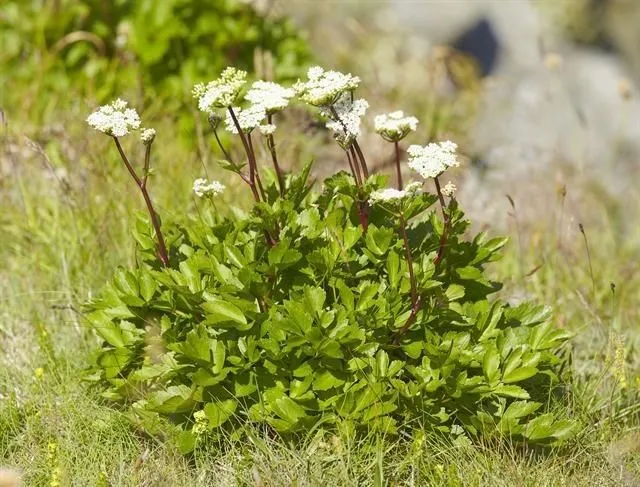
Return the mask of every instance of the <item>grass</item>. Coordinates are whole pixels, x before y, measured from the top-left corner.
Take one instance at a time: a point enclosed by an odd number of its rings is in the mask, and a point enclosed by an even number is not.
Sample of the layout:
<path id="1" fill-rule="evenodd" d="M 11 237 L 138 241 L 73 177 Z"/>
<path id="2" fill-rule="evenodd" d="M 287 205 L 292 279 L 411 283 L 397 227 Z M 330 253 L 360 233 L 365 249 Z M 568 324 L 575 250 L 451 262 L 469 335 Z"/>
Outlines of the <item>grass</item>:
<path id="1" fill-rule="evenodd" d="M 435 443 L 419 431 L 412 438 L 353 438 L 316 433 L 295 442 L 252 429 L 233 437 L 220 437 L 189 458 L 181 456 L 169 443 L 143 435 L 130 423 L 125 414 L 106 403 L 79 378 L 98 342 L 78 311 L 80 303 L 100 288 L 116 266 L 135 264 L 135 251 L 130 229 L 143 205 L 106 138 L 88 132 L 82 120 L 92 108 L 91 103 L 63 99 L 38 117 L 33 100 L 27 113 L 20 111 L 20 90 L 0 96 L 8 124 L 0 146 L 0 233 L 4 236 L 0 248 L 0 466 L 22 469 L 25 485 L 52 485 L 52 476 L 58 476 L 62 485 L 166 486 L 212 485 L 291 486 L 320 485 L 492 485 L 637 485 L 640 479 L 640 360 L 633 352 L 640 346 L 639 237 L 632 221 L 637 214 L 631 208 L 640 195 L 625 195 L 625 201 L 605 197 L 592 179 L 566 173 L 567 194 L 548 187 L 549 174 L 523 183 L 521 191 L 512 194 L 513 206 L 503 201 L 504 226 L 494 220 L 488 229 L 492 234 L 504 230 L 512 239 L 504 259 L 492 267 L 493 276 L 505 282 L 504 295 L 513 299 L 524 296 L 553 306 L 558 325 L 573 331 L 571 398 L 559 413 L 579 420 L 581 427 L 575 439 L 560 448 L 537 452 L 509 442 L 480 444 Z M 214 169 L 215 158 L 203 136 L 191 147 L 185 147 L 165 136 L 159 135 L 153 163 L 158 173 L 149 186 L 161 214 L 170 214 L 177 209 L 195 209 L 189 189 L 194 178 Z M 303 160 L 321 146 L 322 137 L 307 138 L 304 150 L 295 144 L 287 148 L 288 161 Z M 154 107 L 149 108 L 159 134 L 171 133 L 172 118 Z M 534 207 L 525 204 L 528 190 L 550 204 Z M 331 164 L 337 153 L 323 148 Z M 40 102 L 44 108 L 53 104 L 47 96 Z M 229 204 L 237 199 L 232 191 L 227 197 Z"/>

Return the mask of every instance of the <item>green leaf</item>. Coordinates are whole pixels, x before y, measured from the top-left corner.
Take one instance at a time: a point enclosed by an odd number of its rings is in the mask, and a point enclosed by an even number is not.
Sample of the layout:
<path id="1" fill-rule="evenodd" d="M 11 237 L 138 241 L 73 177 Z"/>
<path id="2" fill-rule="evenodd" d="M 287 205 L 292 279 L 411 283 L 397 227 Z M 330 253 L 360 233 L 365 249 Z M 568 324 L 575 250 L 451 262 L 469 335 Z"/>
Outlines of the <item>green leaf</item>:
<path id="1" fill-rule="evenodd" d="M 206 319 L 208 323 L 213 324 L 228 322 L 232 322 L 241 325 L 247 325 L 247 321 L 245 316 L 239 308 L 233 304 L 219 297 L 209 296 L 206 302 L 203 303 L 201 307 L 206 313 Z"/>
<path id="2" fill-rule="evenodd" d="M 504 413 L 503 417 L 507 418 L 518 419 L 527 416 L 531 414 L 541 407 L 542 404 L 538 402 L 522 401 L 515 401 L 511 403 Z"/>
<path id="3" fill-rule="evenodd" d="M 242 397 L 247 396 L 253 393 L 258 389 L 252 378 L 251 372 L 244 372 L 235 376 L 234 377 L 234 395 L 239 398 Z"/>
<path id="4" fill-rule="evenodd" d="M 445 292 L 445 294 L 449 301 L 456 301 L 464 297 L 465 293 L 465 289 L 462 285 L 456 284 L 451 284 Z"/>
<path id="5" fill-rule="evenodd" d="M 519 399 L 530 399 L 530 395 L 526 390 L 519 386 L 513 385 L 501 385 L 493 388 L 492 392 L 497 395 Z"/>
<path id="6" fill-rule="evenodd" d="M 354 293 L 352 291 L 342 280 L 336 281 L 336 287 L 339 293 L 341 302 L 345 307 L 349 311 L 354 311 L 355 301 Z"/>
<path id="7" fill-rule="evenodd" d="M 377 293 L 380 287 L 380 285 L 376 283 L 369 283 L 365 284 L 361 291 L 358 302 L 357 308 L 358 312 L 368 308 L 373 304 L 373 299 Z"/>
<path id="8" fill-rule="evenodd" d="M 140 293 L 145 302 L 149 303 L 158 288 L 158 282 L 148 273 L 142 270 L 139 281 L 140 287 Z"/>
<path id="9" fill-rule="evenodd" d="M 230 262 L 235 266 L 239 268 L 242 268 L 246 266 L 246 260 L 241 251 L 236 247 L 232 245 L 229 245 L 225 243 L 224 246 L 225 255 Z"/>
<path id="10" fill-rule="evenodd" d="M 503 375 L 503 382 L 508 384 L 522 381 L 534 376 L 538 371 L 538 369 L 534 367 L 520 367 L 507 374 Z"/>
<path id="11" fill-rule="evenodd" d="M 576 421 L 566 420 L 559 420 L 554 423 L 552 429 L 552 436 L 557 439 L 561 441 L 567 440 L 572 437 L 575 433 L 579 425 Z"/>
<path id="12" fill-rule="evenodd" d="M 304 289 L 304 293 L 305 303 L 307 306 L 307 312 L 312 313 L 318 315 L 323 311 L 324 304 L 326 297 L 326 293 L 322 288 L 316 287 L 315 288 L 306 286 Z"/>
<path id="13" fill-rule="evenodd" d="M 185 278 L 185 281 L 189 289 L 193 293 L 197 293 L 202 291 L 202 285 L 201 278 L 197 263 L 195 260 L 190 259 L 185 261 L 180 262 L 179 267 L 180 271 Z"/>
<path id="14" fill-rule="evenodd" d="M 86 317 L 89 322 L 98 334 L 108 343 L 114 347 L 118 348 L 125 347 L 127 343 L 123 335 L 122 331 L 104 311 L 100 310 L 88 314 Z"/>
<path id="15" fill-rule="evenodd" d="M 386 377 L 388 369 L 389 363 L 389 357 L 387 353 L 383 350 L 379 350 L 376 355 L 376 363 L 377 375 L 380 377 Z"/>
<path id="16" fill-rule="evenodd" d="M 185 385 L 179 385 L 177 386 L 172 386 L 165 390 L 162 390 L 154 393 L 150 396 L 149 403 L 152 409 L 157 412 L 166 414 L 170 414 L 190 411 L 193 407 L 194 403 L 191 397 L 191 389 Z"/>
<path id="17" fill-rule="evenodd" d="M 400 278 L 400 259 L 398 254 L 392 250 L 389 253 L 387 257 L 386 269 L 389 277 L 389 283 L 392 289 L 397 289 Z"/>
<path id="18" fill-rule="evenodd" d="M 237 401 L 233 399 L 226 399 L 226 400 L 207 403 L 203 409 L 211 427 L 216 428 L 225 423 L 234 413 L 237 407 Z"/>
<path id="19" fill-rule="evenodd" d="M 385 254 L 395 234 L 395 230 L 388 228 L 378 228 L 374 225 L 370 225 L 366 234 L 365 239 L 367 249 L 377 256 L 381 256 Z"/>
<path id="20" fill-rule="evenodd" d="M 181 454 L 185 455 L 193 451 L 195 447 L 196 443 L 196 437 L 190 430 L 184 430 L 179 433 L 177 440 L 177 445 L 178 449 Z"/>
<path id="21" fill-rule="evenodd" d="M 192 359 L 210 363 L 211 358 L 210 349 L 210 340 L 205 328 L 203 327 L 199 327 L 196 329 L 192 330 L 187 333 L 186 341 L 181 345 L 181 350 L 184 355 Z"/>
<path id="22" fill-rule="evenodd" d="M 224 366 L 225 362 L 226 352 L 226 348 L 223 342 L 214 340 L 213 353 L 214 363 L 213 372 L 218 375 L 222 370 Z"/>
<path id="23" fill-rule="evenodd" d="M 497 350 L 496 346 L 493 343 L 488 346 L 483 358 L 483 372 L 488 382 L 492 383 L 498 380 L 498 370 L 500 363 L 500 355 Z"/>
<path id="24" fill-rule="evenodd" d="M 348 227 L 344 229 L 343 234 L 343 243 L 345 250 L 351 249 L 358 241 L 361 237 L 363 233 L 363 228 L 359 226 L 357 227 Z"/>
<path id="25" fill-rule="evenodd" d="M 527 423 L 524 434 L 527 439 L 534 441 L 548 438 L 553 435 L 553 430 L 552 425 L 554 418 L 553 414 L 548 413 L 533 419 Z"/>
<path id="26" fill-rule="evenodd" d="M 114 279 L 114 283 L 116 286 L 123 294 L 135 297 L 139 296 L 139 288 L 137 280 L 135 276 L 129 271 L 120 270 L 115 273 Z"/>
<path id="27" fill-rule="evenodd" d="M 331 370 L 325 370 L 317 375 L 313 382 L 313 389 L 317 391 L 325 391 L 342 385 L 346 382 L 340 378 L 335 376 Z"/>
<path id="28" fill-rule="evenodd" d="M 276 400 L 273 406 L 274 411 L 283 419 L 289 423 L 294 424 L 299 420 L 307 416 L 305 409 L 289 397 L 284 395 Z"/>

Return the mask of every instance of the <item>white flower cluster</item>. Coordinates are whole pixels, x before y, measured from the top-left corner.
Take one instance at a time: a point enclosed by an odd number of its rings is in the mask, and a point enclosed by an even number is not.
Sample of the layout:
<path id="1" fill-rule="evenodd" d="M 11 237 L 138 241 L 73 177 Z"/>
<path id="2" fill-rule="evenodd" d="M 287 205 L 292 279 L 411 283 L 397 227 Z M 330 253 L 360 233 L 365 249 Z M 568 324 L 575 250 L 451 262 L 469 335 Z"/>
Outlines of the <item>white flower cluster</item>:
<path id="1" fill-rule="evenodd" d="M 294 85 L 294 89 L 297 95 L 304 101 L 315 106 L 328 106 L 333 104 L 340 96 L 346 92 L 350 92 L 357 88 L 360 82 L 359 77 L 334 71 L 326 71 L 322 68 L 317 66 L 309 69 L 308 74 L 308 81 L 304 82 L 299 82 Z"/>
<path id="2" fill-rule="evenodd" d="M 331 111 L 322 111 L 322 115 L 330 118 L 326 125 L 329 129 L 333 131 L 336 139 L 343 147 L 348 147 L 361 133 L 361 121 L 370 104 L 364 99 L 359 99 L 352 101 L 349 93 L 345 93 L 340 98 L 333 106 Z"/>
<path id="3" fill-rule="evenodd" d="M 376 116 L 374 122 L 376 132 L 382 136 L 386 140 L 392 142 L 396 142 L 401 140 L 407 136 L 409 132 L 417 130 L 418 118 L 411 116 L 405 116 L 403 111 L 396 111 L 391 113 Z"/>
<path id="4" fill-rule="evenodd" d="M 156 130 L 152 128 L 146 128 L 142 130 L 141 131 L 140 137 L 142 142 L 146 145 L 148 145 L 152 143 L 155 138 L 156 134 Z"/>
<path id="5" fill-rule="evenodd" d="M 276 112 L 281 111 L 287 107 L 291 98 L 295 95 L 295 91 L 291 88 L 286 88 L 276 83 L 264 81 L 256 81 L 252 85 L 250 90 L 246 94 L 245 99 L 255 105 L 262 105 L 268 114 L 272 114 Z"/>
<path id="6" fill-rule="evenodd" d="M 245 109 L 237 108 L 237 107 L 233 109 L 241 130 L 245 133 L 249 133 L 254 129 L 260 125 L 267 115 L 265 108 L 259 104 L 254 104 Z M 225 129 L 234 134 L 239 134 L 238 129 L 234 122 L 230 112 L 228 112 L 225 121 Z"/>
<path id="7" fill-rule="evenodd" d="M 95 112 L 90 115 L 86 120 L 89 125 L 95 129 L 108 135 L 115 137 L 122 137 L 130 133 L 130 131 L 139 129 L 141 122 L 138 114 L 135 109 L 127 108 L 128 103 L 120 99 L 117 99 L 110 104 L 102 106 Z"/>
<path id="8" fill-rule="evenodd" d="M 263 124 L 265 125 L 261 125 L 258 127 L 262 135 L 267 136 L 272 135 L 275 131 L 277 127 L 273 124 Z"/>
<path id="9" fill-rule="evenodd" d="M 459 162 L 456 155 L 457 145 L 449 140 L 441 143 L 431 143 L 425 146 L 411 145 L 407 150 L 410 157 L 408 163 L 409 167 L 417 172 L 425 179 L 434 178 L 438 176 L 450 167 L 459 166 Z"/>
<path id="10" fill-rule="evenodd" d="M 242 88 L 246 82 L 247 72 L 229 67 L 224 70 L 219 78 L 208 83 L 207 85 L 200 83 L 194 86 L 193 93 L 194 97 L 198 99 L 198 109 L 204 112 L 212 113 L 215 108 L 226 108 L 232 106 Z"/>
<path id="11" fill-rule="evenodd" d="M 207 196 L 215 196 L 222 193 L 225 189 L 224 185 L 217 181 L 212 181 L 209 183 L 205 178 L 199 178 L 194 181 L 193 190 L 196 195 L 201 198 Z"/>
<path id="12" fill-rule="evenodd" d="M 419 191 L 423 183 L 418 182 L 414 182 L 407 185 L 404 190 L 400 190 L 393 188 L 388 188 L 372 192 L 369 201 L 372 203 L 377 201 L 382 202 L 386 202 L 399 200 L 415 194 Z"/>
<path id="13" fill-rule="evenodd" d="M 456 191 L 457 193 L 457 188 L 452 182 L 448 182 L 442 189 L 442 194 L 447 197 L 451 198 L 455 197 Z"/>

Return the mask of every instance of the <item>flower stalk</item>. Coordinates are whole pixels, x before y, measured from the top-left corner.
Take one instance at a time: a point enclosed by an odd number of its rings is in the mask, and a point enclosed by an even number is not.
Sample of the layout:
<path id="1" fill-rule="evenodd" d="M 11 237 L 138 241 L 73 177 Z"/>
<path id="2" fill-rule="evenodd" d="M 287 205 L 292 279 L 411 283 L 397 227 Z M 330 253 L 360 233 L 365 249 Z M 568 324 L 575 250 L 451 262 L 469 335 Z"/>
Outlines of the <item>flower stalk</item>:
<path id="1" fill-rule="evenodd" d="M 273 134 L 267 134 L 267 146 L 269 151 L 271 155 L 272 161 L 277 178 L 281 197 L 284 198 L 285 194 L 285 186 L 284 177 L 280 168 L 276 149 L 275 140 Z M 273 115 L 269 113 L 267 116 L 267 121 L 270 126 L 273 122 Z"/>
<path id="2" fill-rule="evenodd" d="M 397 181 L 397 186 L 398 190 L 402 190 L 404 185 L 403 184 L 400 161 L 400 152 L 399 143 L 396 139 L 396 141 L 394 141 L 394 145 L 396 161 Z"/>
<path id="3" fill-rule="evenodd" d="M 121 158 L 127 169 L 141 192 L 151 219 L 152 224 L 158 240 L 158 246 L 157 250 L 158 256 L 164 267 L 169 267 L 169 258 L 163 235 L 161 229 L 159 220 L 146 186 L 149 172 L 151 144 L 146 145 L 145 159 L 142 180 L 136 173 L 125 154 L 117 136 L 112 136 Z"/>
<path id="4" fill-rule="evenodd" d="M 255 201 L 260 203 L 260 195 L 257 190 L 256 183 L 255 174 L 256 162 L 244 132 L 241 128 L 233 108 L 229 105 L 228 111 L 241 139 L 244 148 L 248 158 L 249 166 L 249 174 L 248 183 L 251 189 Z"/>
<path id="5" fill-rule="evenodd" d="M 435 265 L 439 264 L 442 260 L 444 255 L 444 250 L 447 243 L 449 229 L 450 227 L 450 220 L 448 214 L 447 208 L 442 191 L 438 177 L 436 176 L 434 179 L 438 198 L 441 206 L 443 215 L 444 223 L 444 228 L 439 242 L 439 246 L 437 254 L 434 260 Z"/>

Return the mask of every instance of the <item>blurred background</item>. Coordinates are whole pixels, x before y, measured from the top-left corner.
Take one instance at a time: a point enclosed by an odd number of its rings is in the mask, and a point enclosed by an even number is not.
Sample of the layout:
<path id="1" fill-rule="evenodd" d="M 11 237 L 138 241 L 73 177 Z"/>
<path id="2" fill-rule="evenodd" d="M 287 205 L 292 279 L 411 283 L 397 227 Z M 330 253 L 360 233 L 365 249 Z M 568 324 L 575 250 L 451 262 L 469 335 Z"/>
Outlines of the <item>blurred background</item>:
<path id="1" fill-rule="evenodd" d="M 215 163 L 219 158 L 206 119 L 197 111 L 190 93 L 194 83 L 214 79 L 227 64 L 249 70 L 252 77 L 292 83 L 315 64 L 361 76 L 359 94 L 370 102 L 361 144 L 376 169 L 391 173 L 392 151 L 372 130 L 374 115 L 402 109 L 422 122 L 407 144 L 449 139 L 458 143 L 465 163 L 452 177 L 459 189 L 459 200 L 473 223 L 473 230 L 512 237 L 504 259 L 490 271 L 505 284 L 503 294 L 514 301 L 530 298 L 553 306 L 558 325 L 575 331 L 573 358 L 577 373 L 584 377 L 613 376 L 611 357 L 622 345 L 626 386 L 640 388 L 640 360 L 634 352 L 640 345 L 640 236 L 639 216 L 640 122 L 640 0 L 108 0 L 3 0 L 0 5 L 0 381 L 10 384 L 28 382 L 38 364 L 51 359 L 62 360 L 71 372 L 82 365 L 85 355 L 67 350 L 90 352 L 96 343 L 77 312 L 78 303 L 97 292 L 116 266 L 135 263 L 135 246 L 129 232 L 142 205 L 107 138 L 89 131 L 84 119 L 98 106 L 120 96 L 141 112 L 144 125 L 158 129 L 152 165 L 157 169 L 149 189 L 163 218 L 168 222 L 198 207 L 190 191 L 193 179 L 206 175 L 234 185 Z M 282 125 L 285 135 L 279 143 L 285 165 L 293 171 L 313 157 L 318 177 L 344 168 L 345 160 L 320 123 L 303 108 L 293 107 Z M 614 413 L 604 380 L 599 413 L 625 417 L 624 403 Z M 132 154 L 143 154 L 133 137 L 124 144 Z M 227 203 L 240 201 L 233 189 L 225 195 Z"/>

